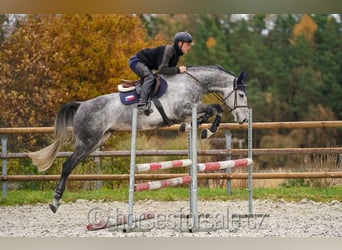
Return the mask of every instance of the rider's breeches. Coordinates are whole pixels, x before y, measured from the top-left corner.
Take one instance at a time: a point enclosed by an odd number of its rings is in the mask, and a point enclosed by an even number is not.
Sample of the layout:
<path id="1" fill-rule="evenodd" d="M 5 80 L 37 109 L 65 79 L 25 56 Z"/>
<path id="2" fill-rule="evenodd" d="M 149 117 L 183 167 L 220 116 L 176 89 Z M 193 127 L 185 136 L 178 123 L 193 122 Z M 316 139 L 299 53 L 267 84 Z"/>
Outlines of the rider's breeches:
<path id="1" fill-rule="evenodd" d="M 154 76 L 149 68 L 144 64 L 140 62 L 138 62 L 134 70 L 135 73 L 142 79 L 143 79 L 143 82 L 141 90 L 140 103 L 146 103 L 149 96 L 151 92 L 153 86 L 154 80 Z"/>

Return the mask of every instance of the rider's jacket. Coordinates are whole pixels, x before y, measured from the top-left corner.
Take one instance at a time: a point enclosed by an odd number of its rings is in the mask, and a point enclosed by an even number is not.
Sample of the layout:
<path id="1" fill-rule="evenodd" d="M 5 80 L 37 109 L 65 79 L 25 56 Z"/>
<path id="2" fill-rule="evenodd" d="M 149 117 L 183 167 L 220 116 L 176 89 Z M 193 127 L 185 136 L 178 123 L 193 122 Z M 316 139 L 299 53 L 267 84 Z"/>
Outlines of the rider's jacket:
<path id="1" fill-rule="evenodd" d="M 146 65 L 152 70 L 157 70 L 161 74 L 166 74 L 171 75 L 179 73 L 179 69 L 177 66 L 178 61 L 180 56 L 184 55 L 183 54 L 180 48 L 176 45 L 163 45 L 165 46 L 160 46 L 153 48 L 147 48 L 140 51 L 135 56 L 142 62 Z"/>

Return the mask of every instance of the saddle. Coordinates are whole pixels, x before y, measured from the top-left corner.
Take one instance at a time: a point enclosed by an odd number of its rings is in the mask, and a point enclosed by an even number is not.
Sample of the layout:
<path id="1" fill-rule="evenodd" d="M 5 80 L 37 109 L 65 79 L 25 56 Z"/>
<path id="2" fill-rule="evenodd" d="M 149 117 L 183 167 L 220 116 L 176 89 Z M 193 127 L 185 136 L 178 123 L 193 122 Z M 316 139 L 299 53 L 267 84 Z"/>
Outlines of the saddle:
<path id="1" fill-rule="evenodd" d="M 118 88 L 119 92 L 128 92 L 136 90 L 137 91 L 139 96 L 140 96 L 140 91 L 139 87 L 142 85 L 142 81 L 140 79 L 138 80 L 131 80 L 121 79 L 121 84 L 118 85 Z M 160 88 L 161 82 L 161 78 L 157 73 L 155 76 L 155 81 L 154 88 L 151 94 L 151 96 L 155 96 L 158 92 Z"/>
<path id="2" fill-rule="evenodd" d="M 121 102 L 126 105 L 132 104 L 138 102 L 140 97 L 142 82 L 141 80 L 131 80 L 121 79 L 121 84 L 118 85 L 118 89 L 120 97 Z M 155 83 L 151 94 L 150 97 L 154 99 L 155 98 L 159 98 L 166 92 L 167 88 L 167 83 L 163 78 L 158 75 L 155 75 Z"/>

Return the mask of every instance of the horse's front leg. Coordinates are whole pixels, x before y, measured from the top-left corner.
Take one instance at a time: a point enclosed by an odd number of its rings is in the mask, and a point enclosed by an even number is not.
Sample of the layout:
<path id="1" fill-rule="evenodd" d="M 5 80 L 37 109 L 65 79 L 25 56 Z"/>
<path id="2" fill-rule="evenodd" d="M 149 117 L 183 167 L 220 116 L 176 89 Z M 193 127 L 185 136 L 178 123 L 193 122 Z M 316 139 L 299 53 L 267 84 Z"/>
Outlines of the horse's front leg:
<path id="1" fill-rule="evenodd" d="M 202 104 L 197 106 L 197 127 L 198 127 L 209 119 L 214 113 L 214 109 L 210 106 L 212 105 L 202 105 Z M 192 122 L 191 121 L 187 121 L 180 124 L 180 126 L 179 131 L 182 132 L 191 130 L 192 126 Z M 187 111 L 186 114 L 187 117 L 191 117 L 192 115 L 192 109 L 186 110 L 186 109 L 182 111 L 184 112 Z"/>
<path id="2" fill-rule="evenodd" d="M 216 116 L 209 129 L 203 129 L 201 132 L 201 139 L 206 139 L 213 135 L 217 130 L 220 124 L 220 123 L 222 116 L 223 111 L 222 107 L 218 104 L 210 104 L 212 105 L 208 105 L 211 109 L 211 117 L 213 114 L 213 110 L 217 111 L 216 112 Z"/>
<path id="3" fill-rule="evenodd" d="M 209 129 L 205 129 L 201 131 L 201 139 L 205 139 L 208 138 L 217 131 L 218 128 L 220 123 L 223 110 L 221 106 L 218 104 L 214 104 L 206 105 L 202 104 L 197 106 L 197 115 L 198 113 L 199 117 L 197 120 L 197 125 L 198 127 L 207 121 L 208 121 L 209 118 L 213 116 L 216 111 L 216 116 L 214 120 Z M 179 130 L 182 132 L 191 129 L 191 122 L 186 122 L 188 123 L 182 123 Z"/>

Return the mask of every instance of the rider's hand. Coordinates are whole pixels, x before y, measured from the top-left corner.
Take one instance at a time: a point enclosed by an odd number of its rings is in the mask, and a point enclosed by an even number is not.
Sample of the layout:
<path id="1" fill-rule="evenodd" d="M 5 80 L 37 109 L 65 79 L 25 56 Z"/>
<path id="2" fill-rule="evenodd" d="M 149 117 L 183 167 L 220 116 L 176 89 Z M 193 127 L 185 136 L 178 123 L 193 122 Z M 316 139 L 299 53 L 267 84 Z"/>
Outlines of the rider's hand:
<path id="1" fill-rule="evenodd" d="M 179 68 L 179 72 L 182 73 L 186 72 L 187 69 L 186 66 L 180 66 Z"/>

